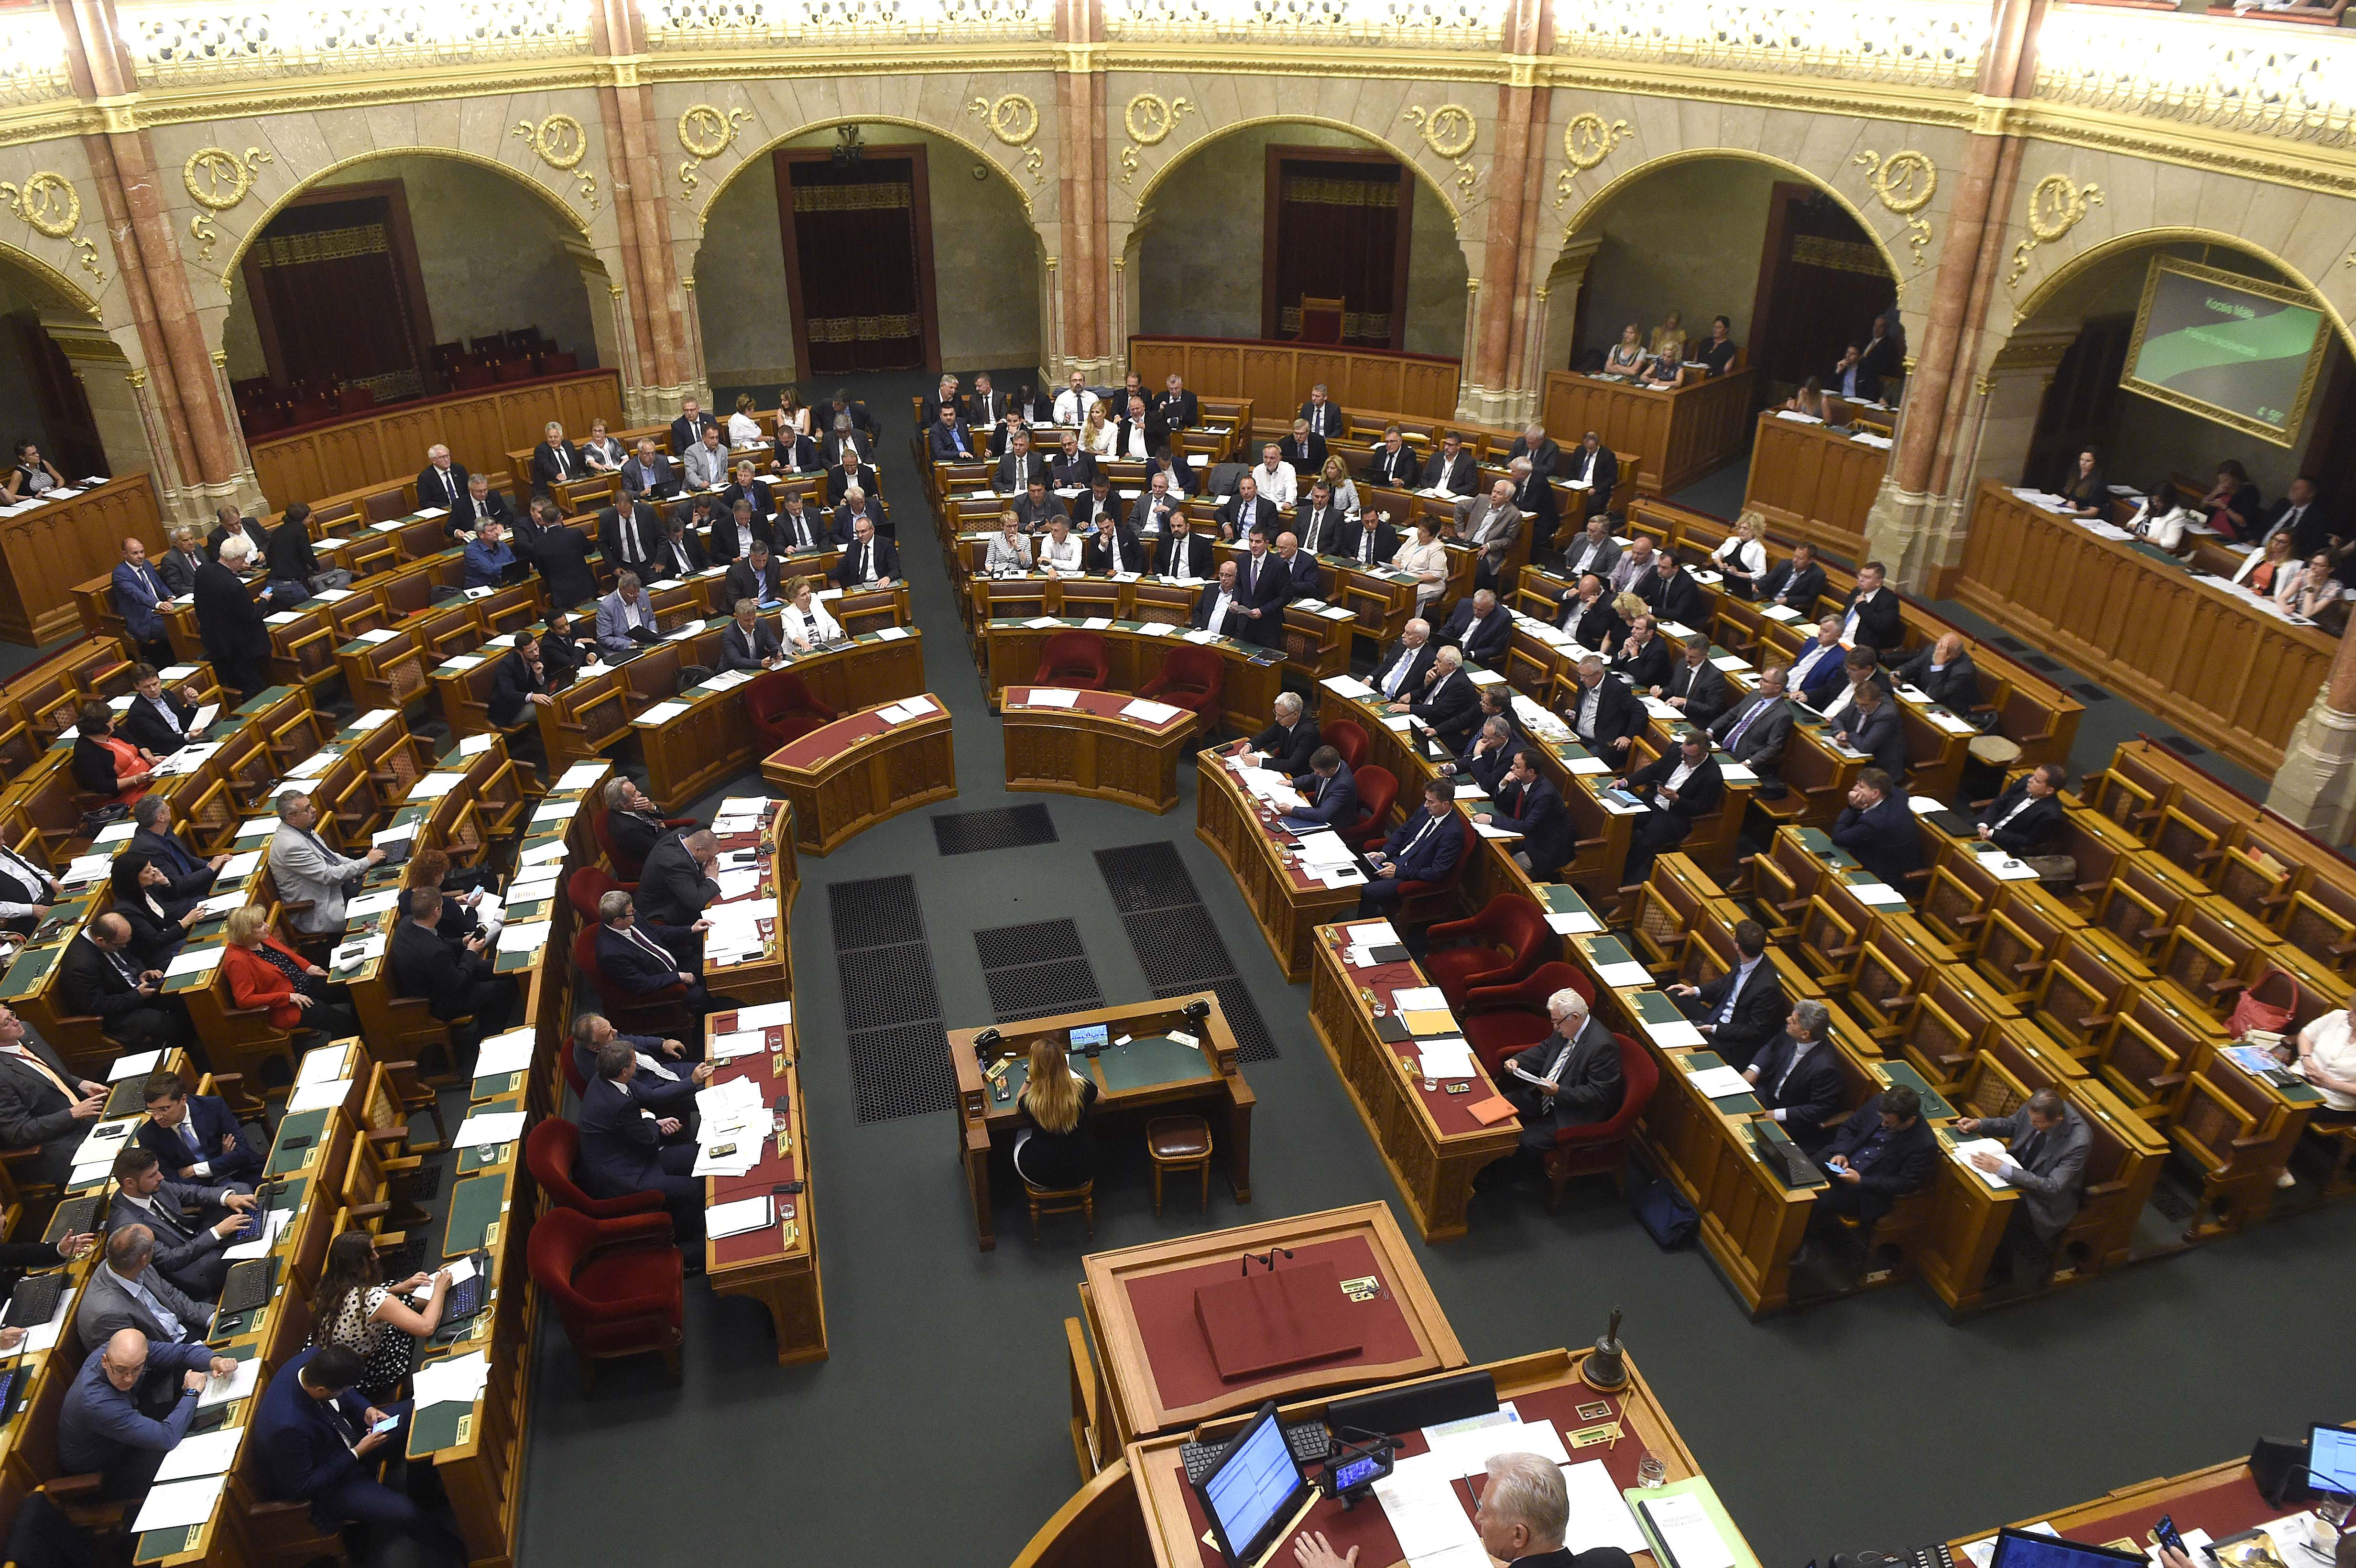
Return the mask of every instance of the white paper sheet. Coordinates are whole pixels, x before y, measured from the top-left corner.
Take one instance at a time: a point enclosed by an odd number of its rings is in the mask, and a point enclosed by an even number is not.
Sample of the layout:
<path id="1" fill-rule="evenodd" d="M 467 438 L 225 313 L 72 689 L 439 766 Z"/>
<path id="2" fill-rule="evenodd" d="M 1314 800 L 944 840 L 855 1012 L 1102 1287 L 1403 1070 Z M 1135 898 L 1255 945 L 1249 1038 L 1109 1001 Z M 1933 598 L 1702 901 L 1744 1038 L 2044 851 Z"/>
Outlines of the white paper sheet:
<path id="1" fill-rule="evenodd" d="M 299 1064 L 294 1084 L 297 1088 L 321 1083 L 340 1081 L 349 1076 L 347 1065 L 348 1051 L 340 1045 L 316 1049 L 305 1053 Z"/>
<path id="2" fill-rule="evenodd" d="M 1707 1042 L 1696 1025 L 1683 1019 L 1676 1019 L 1659 1023 L 1644 1021 L 1643 1027 L 1655 1043 L 1665 1049 L 1700 1047 Z"/>
<path id="3" fill-rule="evenodd" d="M 127 1054 L 117 1059 L 109 1070 L 107 1081 L 111 1083 L 143 1075 L 154 1071 L 165 1053 L 160 1050 Z"/>
<path id="4" fill-rule="evenodd" d="M 1594 1459 L 1561 1466 L 1569 1501 L 1565 1542 L 1574 1552 L 1615 1546 L 1632 1554 L 1649 1550 L 1647 1541 L 1602 1460 Z"/>
<path id="5" fill-rule="evenodd" d="M 588 789 L 601 781 L 611 765 L 601 762 L 589 762 L 573 764 L 558 779 L 554 787 L 559 791 L 576 791 Z"/>
<path id="6" fill-rule="evenodd" d="M 170 960 L 165 969 L 166 976 L 209 973 L 219 965 L 222 951 L 219 944 L 206 947 L 184 950 Z"/>
<path id="7" fill-rule="evenodd" d="M 236 1402 L 254 1392 L 261 1381 L 262 1361 L 257 1356 L 238 1361 L 230 1373 L 209 1378 L 198 1400 L 198 1409 Z"/>
<path id="8" fill-rule="evenodd" d="M 1480 1537 L 1455 1496 L 1444 1459 L 1431 1453 L 1398 1459 L 1391 1475 L 1374 1483 L 1373 1490 L 1398 1541 L 1400 1552 L 1411 1563 L 1419 1563 L 1441 1552 L 1458 1552 L 1468 1546 L 1478 1552 Z"/>
<path id="9" fill-rule="evenodd" d="M 1650 973 L 1642 963 L 1629 962 L 1600 965 L 1597 971 L 1598 976 L 1606 985 L 1614 988 L 1634 988 L 1646 987 L 1652 983 Z"/>
<path id="10" fill-rule="evenodd" d="M 546 944 L 550 934 L 552 923 L 544 921 L 509 924 L 500 931 L 498 948 L 503 953 L 529 954 L 536 951 Z"/>
<path id="11" fill-rule="evenodd" d="M 453 1137 L 452 1147 L 461 1148 L 484 1145 L 495 1145 L 511 1142 L 521 1136 L 527 1117 L 526 1112 L 477 1112 L 469 1115 Z"/>
<path id="12" fill-rule="evenodd" d="M 1392 1005 L 1395 1011 L 1403 1012 L 1413 1010 L 1447 1010 L 1448 1005 L 1444 992 L 1434 987 L 1396 988 L 1392 996 Z"/>
<path id="13" fill-rule="evenodd" d="M 1735 1558 L 1699 1499 L 1688 1492 L 1645 1499 L 1644 1504 L 1652 1523 L 1678 1568 L 1734 1568 Z"/>
<path id="14" fill-rule="evenodd" d="M 669 700 L 656 704 L 637 716 L 632 722 L 644 725 L 659 725 L 689 711 L 690 705 L 682 701 Z"/>
<path id="15" fill-rule="evenodd" d="M 338 1079 L 300 1085 L 290 1092 L 286 1108 L 290 1114 L 326 1109 L 344 1104 L 350 1093 L 351 1080 Z"/>
<path id="16" fill-rule="evenodd" d="M 707 1051 L 707 1057 L 715 1061 L 726 1061 L 747 1055 L 756 1054 L 767 1049 L 766 1032 L 758 1029 L 718 1034 L 712 1038 Z"/>
<path id="17" fill-rule="evenodd" d="M 1721 1066 L 1698 1070 L 1687 1075 L 1695 1089 L 1706 1097 L 1715 1099 L 1752 1093 L 1752 1087 L 1740 1072 L 1730 1066 Z"/>
<path id="18" fill-rule="evenodd" d="M 528 1068 L 533 1057 L 536 1041 L 534 1031 L 529 1028 L 509 1030 L 480 1042 L 475 1077 L 478 1079 L 507 1074 Z"/>
<path id="19" fill-rule="evenodd" d="M 1588 934 L 1601 932 L 1603 928 L 1600 921 L 1593 916 L 1580 912 L 1571 912 L 1567 913 L 1550 912 L 1545 917 L 1551 931 L 1566 934 Z"/>
<path id="20" fill-rule="evenodd" d="M 157 1485 L 148 1492 L 133 1525 L 134 1532 L 195 1526 L 209 1520 L 220 1500 L 228 1478 L 224 1472 L 207 1477 Z"/>
<path id="21" fill-rule="evenodd" d="M 764 1193 L 750 1198 L 712 1206 L 706 1210 L 706 1233 L 708 1238 L 715 1239 L 763 1228 L 775 1221 L 772 1195 Z"/>
<path id="22" fill-rule="evenodd" d="M 153 1480 L 159 1486 L 175 1481 L 223 1475 L 234 1462 L 243 1430 L 242 1426 L 186 1435 L 166 1454 Z"/>
<path id="23" fill-rule="evenodd" d="M 1022 700 L 1026 707 L 1070 709 L 1076 707 L 1077 692 L 1066 688 L 1033 688 Z"/>
<path id="24" fill-rule="evenodd" d="M 741 1008 L 736 1016 L 739 1030 L 761 1029 L 772 1027 L 791 1027 L 793 1016 L 790 1000 Z"/>
<path id="25" fill-rule="evenodd" d="M 1987 1172 L 1970 1163 L 1971 1156 L 1983 1153 L 1993 1154 L 2001 1158 L 2008 1158 L 2007 1148 L 2001 1141 L 1992 1138 L 1976 1138 L 1965 1140 L 1960 1139 L 1952 1146 L 1948 1153 L 1954 1161 L 1992 1188 L 2004 1189 L 2013 1185 L 2003 1174 Z"/>

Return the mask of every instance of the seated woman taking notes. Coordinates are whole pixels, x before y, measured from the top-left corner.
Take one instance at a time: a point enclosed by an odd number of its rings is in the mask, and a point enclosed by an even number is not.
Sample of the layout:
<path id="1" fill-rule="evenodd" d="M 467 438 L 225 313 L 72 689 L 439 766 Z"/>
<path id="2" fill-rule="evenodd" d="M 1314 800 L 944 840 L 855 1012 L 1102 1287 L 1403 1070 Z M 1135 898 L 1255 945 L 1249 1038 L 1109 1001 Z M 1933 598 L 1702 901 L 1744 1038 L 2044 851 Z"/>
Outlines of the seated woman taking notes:
<path id="1" fill-rule="evenodd" d="M 1092 1179 L 1095 1163 L 1094 1141 L 1087 1127 L 1087 1114 L 1097 1098 L 1097 1084 L 1071 1069 L 1064 1044 L 1047 1036 L 1033 1040 L 1029 1050 L 1026 1081 L 1017 1101 L 1033 1124 L 1019 1133 L 1012 1155 L 1018 1174 L 1031 1187 L 1047 1189 L 1070 1189 Z"/>

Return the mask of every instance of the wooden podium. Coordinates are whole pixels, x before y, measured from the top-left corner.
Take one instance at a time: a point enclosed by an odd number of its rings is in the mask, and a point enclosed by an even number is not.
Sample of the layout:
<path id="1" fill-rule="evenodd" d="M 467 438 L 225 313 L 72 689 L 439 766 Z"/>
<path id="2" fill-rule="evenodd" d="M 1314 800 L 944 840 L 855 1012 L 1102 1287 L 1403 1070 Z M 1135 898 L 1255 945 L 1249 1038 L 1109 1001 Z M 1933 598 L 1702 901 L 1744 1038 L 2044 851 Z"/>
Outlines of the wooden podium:
<path id="1" fill-rule="evenodd" d="M 1123 711 L 1136 699 L 1124 691 L 1075 691 L 1072 706 L 1033 706 L 1033 693 L 1049 688 L 1018 686 L 1005 688 L 1002 709 L 1006 784 L 1012 791 L 1050 791 L 1108 799 L 1160 814 L 1176 805 L 1176 760 L 1197 723 L 1194 714 L 1179 709 L 1162 720 L 1151 720 Z"/>
<path id="2" fill-rule="evenodd" d="M 930 711 L 918 718 L 895 720 L 885 712 L 903 707 L 896 703 L 846 715 L 771 753 L 762 763 L 763 778 L 780 788 L 793 805 L 797 846 L 822 856 L 856 833 L 901 812 L 958 794 L 950 716 L 943 701 L 927 694 L 906 699 L 908 704 L 929 704 Z"/>

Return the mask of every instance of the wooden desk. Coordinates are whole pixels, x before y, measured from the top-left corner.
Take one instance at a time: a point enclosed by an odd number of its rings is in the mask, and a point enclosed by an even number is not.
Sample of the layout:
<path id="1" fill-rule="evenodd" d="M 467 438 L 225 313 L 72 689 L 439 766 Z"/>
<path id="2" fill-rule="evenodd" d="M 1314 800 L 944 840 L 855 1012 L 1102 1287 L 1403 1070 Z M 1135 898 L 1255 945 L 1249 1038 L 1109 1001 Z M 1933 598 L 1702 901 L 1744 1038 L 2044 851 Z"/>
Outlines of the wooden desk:
<path id="1" fill-rule="evenodd" d="M 798 847 L 821 856 L 864 828 L 908 809 L 957 794 L 951 720 L 942 701 L 927 694 L 909 700 L 929 704 L 931 711 L 922 718 L 894 722 L 873 707 L 839 719 L 771 753 L 761 764 L 762 775 L 792 803 Z"/>
<path id="2" fill-rule="evenodd" d="M 1197 796 L 1197 837 L 1219 854 L 1257 917 L 1258 927 L 1290 984 L 1309 978 L 1314 929 L 1346 918 L 1358 906 L 1358 885 L 1329 890 L 1320 880 L 1306 875 L 1283 851 L 1294 838 L 1276 827 L 1218 755 L 1206 748 L 1196 754 Z"/>
<path id="3" fill-rule="evenodd" d="M 1272 340 L 1130 336 L 1129 363 L 1149 388 L 1158 387 L 1174 371 L 1201 397 L 1244 397 L 1272 417 L 1281 412 L 1286 426 L 1313 384 L 1326 383 L 1336 404 L 1390 410 L 1440 421 L 1453 419 L 1458 403 L 1461 367 L 1457 359 L 1383 350 Z"/>
<path id="4" fill-rule="evenodd" d="M 121 560 L 123 539 L 140 537 L 152 560 L 162 553 L 161 507 L 152 476 L 144 472 L 80 491 L 68 490 L 61 498 L 0 519 L 0 640 L 36 646 L 71 633 L 83 618 L 73 590 L 86 580 L 107 576 Z"/>
<path id="5" fill-rule="evenodd" d="M 2254 772 L 2271 776 L 2281 765 L 2287 739 L 2330 669 L 2338 641 L 2313 626 L 2297 625 L 2252 606 L 2216 580 L 2192 577 L 2172 560 L 2136 543 L 2102 538 L 2079 523 L 2025 502 L 1994 481 L 1982 481 L 1962 562 L 1949 590 L 1959 602 L 2154 710 Z"/>
<path id="6" fill-rule="evenodd" d="M 1104 640 L 1108 662 L 1107 689 L 1132 693 L 1160 674 L 1171 646 L 1187 645 L 1182 629 L 1169 629 L 1165 624 L 1116 619 L 1105 625 L 1086 625 L 1078 619 L 1062 618 L 1044 625 L 1047 616 L 1035 615 L 1024 620 L 992 619 L 980 628 L 991 703 L 996 708 L 1006 687 L 1034 683 L 1046 638 L 1063 630 L 1088 629 Z M 1224 636 L 1198 645 L 1216 651 L 1224 664 L 1224 680 L 1214 731 L 1223 728 L 1256 732 L 1267 723 L 1276 696 L 1282 690 L 1283 653 Z"/>
<path id="7" fill-rule="evenodd" d="M 1387 1204 L 1371 1202 L 1093 1254 L 1084 1258 L 1083 1308 L 1111 1431 L 1098 1434 L 1100 1452 L 1256 1407 L 1268 1399 L 1287 1401 L 1456 1370 L 1467 1360 Z M 1323 1361 L 1234 1381 L 1223 1380 L 1212 1360 L 1193 1305 L 1197 1287 L 1231 1279 L 1248 1254 L 1267 1254 L 1272 1247 L 1291 1250 L 1275 1264 L 1278 1270 L 1331 1263 L 1340 1282 L 1376 1276 L 1381 1294 L 1344 1307 L 1361 1348 Z"/>
<path id="8" fill-rule="evenodd" d="M 1428 1243 L 1463 1235 L 1472 1179 L 1482 1168 L 1517 1147 L 1521 1127 L 1515 1116 L 1485 1127 L 1467 1109 L 1494 1095 L 1494 1085 L 1476 1056 L 1470 1092 L 1450 1095 L 1444 1085 L 1423 1089 L 1412 1039 L 1386 1040 L 1386 1033 L 1403 1034 L 1390 1004 L 1395 991 L 1429 984 L 1419 966 L 1405 962 L 1352 970 L 1346 961 L 1349 926 L 1323 927 L 1316 934 L 1309 1019 Z M 1387 1010 L 1379 1019 L 1374 1010 L 1378 1004 Z"/>
<path id="9" fill-rule="evenodd" d="M 747 1296 L 767 1310 L 780 1365 L 824 1360 L 829 1352 L 815 1228 L 815 1195 L 810 1167 L 809 1128 L 798 1059 L 797 1031 L 790 1026 L 769 1026 L 767 1051 L 734 1058 L 721 1069 L 731 1077 L 750 1077 L 759 1084 L 765 1104 L 787 1097 L 783 1128 L 774 1133 L 756 1165 L 741 1178 L 705 1177 L 706 1207 L 768 1193 L 777 1184 L 799 1179 L 807 1185 L 801 1193 L 774 1197 L 777 1223 L 705 1243 L 707 1284 L 718 1294 Z M 736 1012 L 707 1018 L 706 1040 L 737 1029 Z"/>
<path id="10" fill-rule="evenodd" d="M 1542 402 L 1544 425 L 1567 443 L 1590 429 L 1611 448 L 1642 454 L 1638 493 L 1647 497 L 1676 492 L 1739 453 L 1751 429 L 1758 371 L 1746 368 L 1670 390 L 1558 370 L 1547 373 Z"/>
<path id="11" fill-rule="evenodd" d="M 2204 1530 L 2216 1541 L 2308 1510 L 2305 1504 L 2272 1504 L 2260 1493 L 2245 1459 L 2225 1462 L 2174 1477 L 2158 1478 L 2123 1488 L 2072 1508 L 2016 1521 L 2016 1529 L 2048 1523 L 2060 1536 L 2074 1541 L 2142 1551 L 2147 1549 L 2151 1529 L 2163 1513 L 2171 1517 L 2179 1531 Z M 1949 1543 L 1954 1556 L 1962 1559 L 1966 1542 L 1976 1543 L 1987 1536 L 1957 1537 Z M 2289 1552 L 2288 1560 L 2313 1562 L 2305 1552 Z M 2277 1551 L 2287 1545 L 2277 1539 Z"/>
<path id="12" fill-rule="evenodd" d="M 1038 700 L 1053 688 L 1013 685 L 1002 692 L 1005 777 L 1009 790 L 1055 792 L 1111 800 L 1160 814 L 1176 805 L 1175 761 L 1199 722 L 1192 713 L 1177 709 L 1157 720 L 1126 711 L 1136 699 L 1124 691 L 1073 690 L 1068 707 Z"/>
<path id="13" fill-rule="evenodd" d="M 1572 1432 L 1618 1425 L 1623 1440 L 1571 1449 L 1574 1461 L 1599 1459 L 1622 1491 L 1636 1487 L 1636 1467 L 1647 1453 L 1660 1460 L 1669 1485 L 1700 1477 L 1701 1471 L 1631 1357 L 1623 1358 L 1629 1381 L 1623 1389 L 1609 1394 L 1596 1392 L 1580 1381 L 1580 1370 L 1591 1351 L 1555 1350 L 1486 1364 L 1500 1401 L 1512 1400 L 1523 1422 L 1544 1421 L 1557 1427 L 1569 1448 Z M 1224 1558 L 1202 1541 L 1208 1524 L 1185 1477 L 1182 1449 L 1188 1435 L 1175 1432 L 1128 1445 L 1126 1462 L 1146 1523 L 1153 1568 L 1226 1568 Z M 1338 1503 L 1319 1500 L 1300 1527 L 1323 1534 L 1336 1550 L 1375 1568 L 1401 1562 L 1399 1544 L 1383 1508 L 1363 1507 L 1345 1511 Z M 1712 1494 L 1704 1499 L 1738 1568 L 1758 1568 L 1758 1561 Z M 1451 1488 L 1469 1521 L 1476 1501 L 1468 1480 L 1459 1478 Z M 1245 1417 L 1214 1423 L 1203 1435 L 1212 1441 L 1231 1437 Z M 1329 1401 L 1312 1399 L 1282 1413 L 1292 1421 L 1317 1414 Z M 1403 1434 L 1402 1457 L 1429 1451 L 1423 1434 Z M 1640 1568 L 1660 1568 L 1653 1552 L 1631 1554 Z M 1290 1552 L 1280 1544 L 1270 1566 L 1290 1562 Z M 1591 1420 L 1577 1413 L 1600 1404 L 1609 1412 Z"/>
<path id="14" fill-rule="evenodd" d="M 1128 1006 L 1009 1023 L 995 1054 L 1008 1063 L 1000 1086 L 986 1079 L 972 1043 L 980 1029 L 951 1030 L 948 1040 L 958 1088 L 958 1157 L 964 1168 L 980 1251 L 995 1247 L 994 1168 L 1009 1161 L 1015 1135 L 1028 1122 L 1018 1095 L 1027 1070 L 1027 1043 L 1032 1039 L 1099 1022 L 1108 1026 L 1113 1040 L 1130 1034 L 1130 1046 L 1108 1046 L 1099 1057 L 1080 1059 L 1099 1091 L 1088 1120 L 1097 1136 L 1133 1134 L 1156 1115 L 1193 1113 L 1207 1119 L 1236 1202 L 1249 1202 L 1250 1123 L 1256 1097 L 1241 1075 L 1235 1040 L 1214 994 L 1204 992 Z M 1198 999 L 1209 1007 L 1194 1047 L 1166 1037 L 1191 1029 L 1183 1009 Z M 1007 1162 L 1005 1179 L 1020 1186 Z"/>
<path id="15" fill-rule="evenodd" d="M 1855 438 L 1854 432 L 1772 410 L 1759 414 L 1742 509 L 1762 513 L 1769 529 L 1780 537 L 1806 541 L 1840 558 L 1862 564 L 1866 554 L 1865 522 L 1889 464 L 1889 449 Z"/>

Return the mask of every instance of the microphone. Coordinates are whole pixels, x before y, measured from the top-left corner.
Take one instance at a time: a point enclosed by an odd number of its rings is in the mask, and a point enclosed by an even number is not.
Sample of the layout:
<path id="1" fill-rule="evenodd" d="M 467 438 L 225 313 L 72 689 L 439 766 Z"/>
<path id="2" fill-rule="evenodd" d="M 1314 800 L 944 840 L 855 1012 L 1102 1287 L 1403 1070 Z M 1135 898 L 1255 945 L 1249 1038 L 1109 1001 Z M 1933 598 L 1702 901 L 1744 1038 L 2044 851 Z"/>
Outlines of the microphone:
<path id="1" fill-rule="evenodd" d="M 1241 1275 L 1248 1275 L 1250 1262 L 1260 1261 L 1271 1274 L 1275 1271 L 1275 1258 L 1280 1253 L 1288 1259 L 1293 1258 L 1295 1254 L 1292 1249 L 1278 1246 L 1262 1254 L 1244 1253 L 1242 1259 Z"/>

